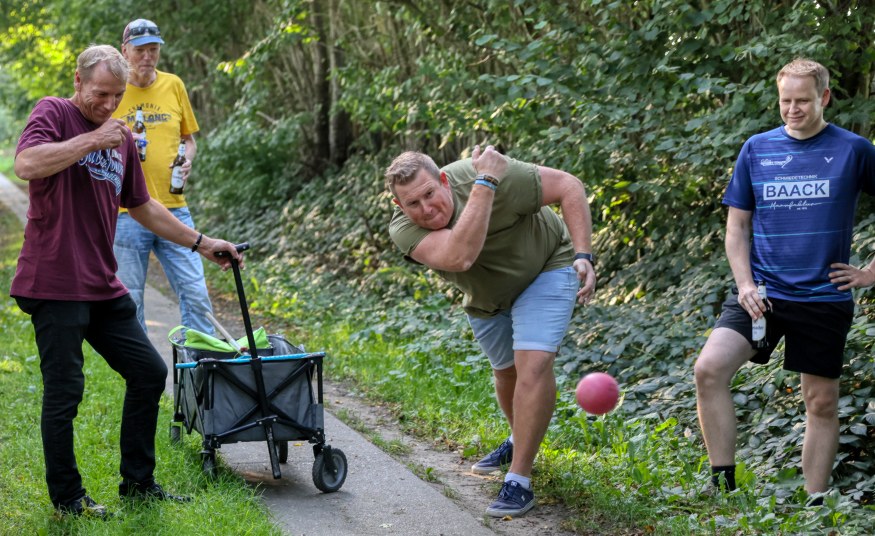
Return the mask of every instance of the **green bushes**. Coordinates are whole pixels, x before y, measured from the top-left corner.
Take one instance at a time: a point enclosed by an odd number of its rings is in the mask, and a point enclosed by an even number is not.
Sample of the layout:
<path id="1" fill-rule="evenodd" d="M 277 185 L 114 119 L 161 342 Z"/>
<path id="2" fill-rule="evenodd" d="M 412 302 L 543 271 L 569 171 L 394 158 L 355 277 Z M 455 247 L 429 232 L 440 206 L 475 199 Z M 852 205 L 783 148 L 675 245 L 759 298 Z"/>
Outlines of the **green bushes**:
<path id="1" fill-rule="evenodd" d="M 276 220 L 284 205 L 306 181 L 307 171 L 301 162 L 298 148 L 301 123 L 297 118 L 271 122 L 241 110 L 232 115 L 216 133 L 202 141 L 193 186 L 188 192 L 192 205 L 210 221 L 216 232 L 242 238 L 259 238 L 263 241 L 276 239 Z"/>

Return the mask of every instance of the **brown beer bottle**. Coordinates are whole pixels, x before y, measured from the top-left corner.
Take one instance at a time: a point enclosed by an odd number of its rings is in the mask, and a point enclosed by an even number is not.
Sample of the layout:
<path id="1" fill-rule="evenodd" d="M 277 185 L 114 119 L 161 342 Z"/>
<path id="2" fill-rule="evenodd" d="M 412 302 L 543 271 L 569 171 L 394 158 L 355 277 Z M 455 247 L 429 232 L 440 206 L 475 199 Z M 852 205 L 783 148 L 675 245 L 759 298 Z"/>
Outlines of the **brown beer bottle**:
<path id="1" fill-rule="evenodd" d="M 183 193 L 184 185 L 182 167 L 186 163 L 185 150 L 185 140 L 181 139 L 178 149 L 178 153 L 172 163 L 172 170 L 169 193 L 178 195 Z"/>
<path id="2" fill-rule="evenodd" d="M 142 108 L 141 106 L 137 106 L 134 125 L 131 130 L 135 133 L 141 135 L 141 139 L 136 139 L 136 145 L 139 158 L 141 162 L 146 160 L 146 147 L 147 143 L 146 136 L 146 130 Z"/>

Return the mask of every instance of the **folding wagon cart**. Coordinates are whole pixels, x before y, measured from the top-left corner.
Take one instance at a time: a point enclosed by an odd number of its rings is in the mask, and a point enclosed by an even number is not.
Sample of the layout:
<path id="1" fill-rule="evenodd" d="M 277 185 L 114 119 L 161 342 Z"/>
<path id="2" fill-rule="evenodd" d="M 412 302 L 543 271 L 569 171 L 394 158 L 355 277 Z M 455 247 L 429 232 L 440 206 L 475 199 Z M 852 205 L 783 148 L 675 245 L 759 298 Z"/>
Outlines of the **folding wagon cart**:
<path id="1" fill-rule="evenodd" d="M 315 486 L 325 493 L 339 491 L 347 475 L 347 459 L 340 449 L 333 448 L 325 442 L 323 404 L 323 352 L 307 353 L 278 335 L 264 335 L 263 330 L 253 333 L 238 262 L 231 259 L 246 335 L 247 347 L 243 348 L 216 322 L 217 327 L 236 351 L 209 350 L 203 345 L 194 344 L 194 339 L 204 339 L 202 335 L 191 330 L 171 332 L 170 339 L 173 348 L 174 418 L 170 428 L 171 443 L 180 441 L 183 427 L 189 435 L 194 428 L 203 438 L 202 462 L 204 473 L 215 477 L 216 469 L 215 453 L 223 444 L 254 441 L 266 441 L 273 478 L 282 478 L 279 464 L 288 462 L 288 441 L 306 440 L 313 444 L 314 460 L 312 475 Z M 239 244 L 236 249 L 243 251 L 249 248 L 249 244 Z"/>

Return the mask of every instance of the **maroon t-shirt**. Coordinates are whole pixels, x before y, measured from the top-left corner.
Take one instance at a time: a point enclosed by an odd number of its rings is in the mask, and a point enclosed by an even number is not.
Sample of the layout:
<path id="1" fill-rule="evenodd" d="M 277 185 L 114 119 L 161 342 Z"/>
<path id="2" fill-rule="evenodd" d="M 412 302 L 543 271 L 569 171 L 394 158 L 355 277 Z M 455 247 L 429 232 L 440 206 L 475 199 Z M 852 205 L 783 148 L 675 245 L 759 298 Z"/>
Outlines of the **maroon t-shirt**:
<path id="1" fill-rule="evenodd" d="M 74 301 L 93 301 L 111 299 L 127 294 L 127 290 L 116 276 L 117 265 L 113 251 L 113 244 L 119 205 L 130 208 L 142 205 L 150 200 L 132 137 L 128 138 L 119 148 L 94 151 L 67 168 L 46 178 L 29 181 L 30 206 L 28 210 L 24 241 L 10 292 L 12 296 L 40 299 Z M 48 143 L 62 142 L 94 130 L 99 126 L 86 119 L 77 106 L 67 99 L 48 97 L 39 101 L 34 108 L 18 144 L 16 154 L 28 148 Z"/>

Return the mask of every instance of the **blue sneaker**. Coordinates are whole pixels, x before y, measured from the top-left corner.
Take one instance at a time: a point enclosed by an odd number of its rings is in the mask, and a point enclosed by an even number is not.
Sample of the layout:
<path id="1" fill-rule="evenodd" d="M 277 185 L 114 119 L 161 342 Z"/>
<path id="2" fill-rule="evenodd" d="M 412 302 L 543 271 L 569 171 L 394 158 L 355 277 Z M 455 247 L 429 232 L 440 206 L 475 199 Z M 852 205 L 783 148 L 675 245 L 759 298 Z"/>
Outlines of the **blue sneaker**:
<path id="1" fill-rule="evenodd" d="M 513 445 L 508 438 L 496 449 L 488 455 L 473 465 L 471 471 L 478 474 L 489 474 L 493 472 L 501 470 L 505 467 L 509 466 L 513 457 Z"/>
<path id="2" fill-rule="evenodd" d="M 506 481 L 503 485 L 496 500 L 487 508 L 486 513 L 491 517 L 519 516 L 523 515 L 535 506 L 536 502 L 532 490 L 524 488 L 521 484 L 515 481 Z"/>

